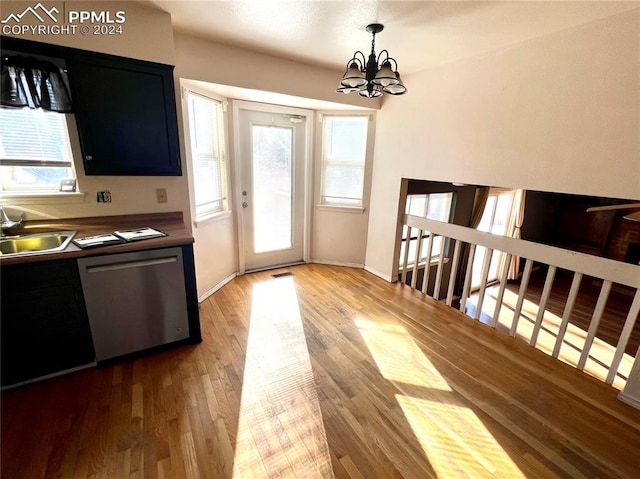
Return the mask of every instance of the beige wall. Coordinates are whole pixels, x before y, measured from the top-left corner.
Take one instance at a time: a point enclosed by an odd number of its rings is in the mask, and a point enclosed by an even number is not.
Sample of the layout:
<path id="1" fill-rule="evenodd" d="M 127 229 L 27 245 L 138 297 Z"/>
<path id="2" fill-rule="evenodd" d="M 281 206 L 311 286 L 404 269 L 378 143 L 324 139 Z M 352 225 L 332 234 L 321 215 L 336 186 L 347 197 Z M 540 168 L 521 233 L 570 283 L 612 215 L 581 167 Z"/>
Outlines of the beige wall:
<path id="1" fill-rule="evenodd" d="M 311 260 L 315 262 L 363 267 L 366 253 L 367 233 L 369 217 L 369 206 L 371 186 L 371 176 L 373 168 L 373 149 L 376 128 L 375 113 L 369 113 L 370 118 L 368 140 L 368 151 L 372 153 L 367 156 L 364 175 L 363 202 L 362 208 L 344 208 L 325 206 L 321 205 L 322 153 L 322 114 L 329 114 L 337 115 L 346 113 L 337 111 L 326 111 L 316 115 L 316 126 L 314 161 L 314 186 L 311 243 Z"/>
<path id="2" fill-rule="evenodd" d="M 15 34 L 9 33 L 8 36 L 87 50 L 167 64 L 174 64 L 173 34 L 170 13 L 147 7 L 139 1 L 67 1 L 49 1 L 45 2 L 47 8 L 57 8 L 60 13 L 53 15 L 58 19 L 57 23 L 42 14 L 46 21 L 43 25 L 76 26 L 75 33 L 65 34 L 34 34 L 30 32 Z M 122 34 L 95 35 L 92 27 L 87 33 L 80 33 L 80 27 L 85 25 L 90 27 L 90 23 L 68 22 L 69 11 L 80 11 L 109 12 L 109 18 L 115 21 L 115 14 L 119 11 L 124 12 L 124 24 L 113 23 L 114 26 L 122 26 Z M 1 9 L 2 19 L 11 13 L 22 13 L 26 7 L 32 7 L 39 2 L 3 1 Z M 31 15 L 26 15 L 21 24 L 37 25 L 41 22 L 30 22 Z M 15 25 L 12 21 L 8 25 Z"/>
<path id="3" fill-rule="evenodd" d="M 406 77 L 409 94 L 405 97 L 387 99 L 379 112 L 366 262 L 367 268 L 389 279 L 393 271 L 393 249 L 401 177 L 512 187 L 601 196 L 640 199 L 640 10 L 634 10 L 582 26 L 525 42 L 494 54 L 446 65 Z"/>
<path id="4" fill-rule="evenodd" d="M 179 77 L 219 84 L 277 93 L 318 100 L 337 102 L 370 108 L 380 107 L 379 99 L 372 100 L 363 98 L 357 95 L 337 95 L 335 89 L 342 72 L 322 68 L 255 52 L 210 41 L 175 32 L 174 37 L 176 56 L 176 73 Z"/>

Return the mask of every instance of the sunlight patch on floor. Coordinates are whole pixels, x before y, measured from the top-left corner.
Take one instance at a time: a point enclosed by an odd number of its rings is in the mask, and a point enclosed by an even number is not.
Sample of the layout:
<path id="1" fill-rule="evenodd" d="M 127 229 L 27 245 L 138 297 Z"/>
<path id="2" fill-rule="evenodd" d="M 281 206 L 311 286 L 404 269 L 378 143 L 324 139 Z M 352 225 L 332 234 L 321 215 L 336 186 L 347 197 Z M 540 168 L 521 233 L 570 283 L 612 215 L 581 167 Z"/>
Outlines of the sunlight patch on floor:
<path id="1" fill-rule="evenodd" d="M 253 288 L 251 316 L 247 346 L 238 431 L 234 460 L 233 477 L 286 477 L 329 478 L 333 476 L 329 451 L 301 318 L 293 277 L 284 277 L 255 284 Z"/>
<path id="2" fill-rule="evenodd" d="M 464 400 L 452 390 L 448 383 L 401 325 L 383 324 L 357 317 L 354 321 L 382 375 L 400 391 L 395 397 L 403 412 L 427 459 L 439 479 L 467 477 L 507 477 L 511 479 L 524 478 L 523 474 L 472 410 L 464 404 Z"/>
<path id="3" fill-rule="evenodd" d="M 584 368 L 585 372 L 604 382 L 608 372 L 606 365 L 610 364 L 615 353 L 615 347 L 596 337 L 589 352 L 589 357 Z M 574 367 L 578 364 L 588 332 L 570 323 L 569 323 L 563 340 L 558 359 Z M 542 324 L 536 344 L 536 348 L 551 356 L 552 354 L 562 318 L 545 309 Z M 539 309 L 539 305 L 525 298 L 518 324 L 517 337 L 528 343 L 531 338 Z M 497 329 L 504 331 L 510 329 L 514 316 L 514 311 L 518 296 L 515 292 L 505 289 L 502 306 L 499 315 Z M 625 353 L 612 386 L 619 390 L 623 389 L 630 372 L 633 362 L 633 358 Z M 488 323 L 494 314 L 497 294 L 497 287 L 488 289 L 483 301 L 481 321 Z M 467 300 L 475 309 L 478 299 L 477 294 Z"/>
<path id="4" fill-rule="evenodd" d="M 389 380 L 451 392 L 451 388 L 424 355 L 403 327 L 399 325 L 381 323 L 360 318 L 355 318 L 354 322 L 365 340 L 378 368 L 384 377 Z M 389 354 L 392 350 L 393 354 Z"/>

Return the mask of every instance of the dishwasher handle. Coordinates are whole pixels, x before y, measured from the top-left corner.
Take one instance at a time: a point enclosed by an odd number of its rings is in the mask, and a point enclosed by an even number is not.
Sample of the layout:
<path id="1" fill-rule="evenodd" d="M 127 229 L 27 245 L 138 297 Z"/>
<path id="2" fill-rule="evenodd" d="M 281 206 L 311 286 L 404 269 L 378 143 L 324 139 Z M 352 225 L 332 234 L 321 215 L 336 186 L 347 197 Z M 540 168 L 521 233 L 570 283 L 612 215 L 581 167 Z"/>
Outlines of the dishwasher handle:
<path id="1" fill-rule="evenodd" d="M 96 273 L 121 270 L 128 269 L 159 265 L 163 264 L 174 263 L 178 261 L 178 256 L 171 256 L 169 257 L 159 258 L 144 260 L 140 260 L 117 262 L 107 264 L 91 266 L 86 266 L 86 273 Z"/>

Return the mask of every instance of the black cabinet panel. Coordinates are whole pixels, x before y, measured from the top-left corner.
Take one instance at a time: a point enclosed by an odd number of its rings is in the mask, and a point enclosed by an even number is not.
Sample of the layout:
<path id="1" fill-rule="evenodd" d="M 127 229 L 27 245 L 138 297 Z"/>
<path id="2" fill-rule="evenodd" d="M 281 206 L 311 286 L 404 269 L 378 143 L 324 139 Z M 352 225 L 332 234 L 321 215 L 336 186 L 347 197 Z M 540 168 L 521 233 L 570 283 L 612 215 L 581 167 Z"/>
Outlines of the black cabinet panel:
<path id="1" fill-rule="evenodd" d="M 86 175 L 134 175 L 154 176 L 181 175 L 173 76 L 173 67 L 169 66 L 96 54 L 74 54 L 68 57 L 67 64 Z"/>
<path id="2" fill-rule="evenodd" d="M 3 386 L 12 384 L 90 363 L 95 360 L 95 355 L 75 260 L 59 260 L 2 266 L 1 299 L 1 381 Z"/>

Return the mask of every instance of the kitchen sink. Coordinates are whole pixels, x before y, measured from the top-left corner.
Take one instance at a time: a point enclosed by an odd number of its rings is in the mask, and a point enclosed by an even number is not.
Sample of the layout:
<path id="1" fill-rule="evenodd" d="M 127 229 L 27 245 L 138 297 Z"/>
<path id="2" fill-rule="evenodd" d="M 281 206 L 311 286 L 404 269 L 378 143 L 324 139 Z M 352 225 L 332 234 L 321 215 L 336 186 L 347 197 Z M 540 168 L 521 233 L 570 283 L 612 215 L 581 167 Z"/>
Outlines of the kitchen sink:
<path id="1" fill-rule="evenodd" d="M 77 231 L 58 231 L 52 232 L 22 235 L 13 237 L 0 238 L 0 255 L 4 256 L 25 255 L 60 251 L 66 248 L 73 238 Z"/>

